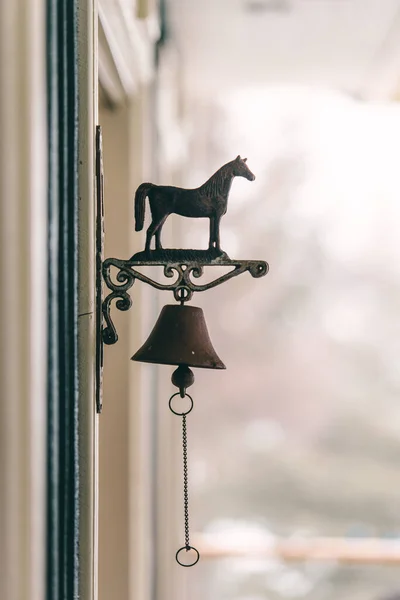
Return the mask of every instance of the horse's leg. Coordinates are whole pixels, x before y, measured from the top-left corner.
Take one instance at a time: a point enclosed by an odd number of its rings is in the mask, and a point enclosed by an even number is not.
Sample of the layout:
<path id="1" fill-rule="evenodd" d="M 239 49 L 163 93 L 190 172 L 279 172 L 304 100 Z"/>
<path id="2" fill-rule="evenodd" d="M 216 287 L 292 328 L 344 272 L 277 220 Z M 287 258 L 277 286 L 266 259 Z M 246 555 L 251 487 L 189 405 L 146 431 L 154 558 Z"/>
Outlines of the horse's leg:
<path id="1" fill-rule="evenodd" d="M 149 252 L 150 250 L 151 239 L 153 235 L 153 231 L 152 227 L 153 225 L 153 221 L 150 226 L 148 228 L 146 233 L 146 237 L 145 252 Z"/>
<path id="2" fill-rule="evenodd" d="M 155 218 L 153 215 L 153 219 L 148 229 L 147 228 L 145 251 L 148 252 L 150 251 L 151 239 L 158 229 L 161 223 L 161 219 L 159 217 Z"/>
<path id="3" fill-rule="evenodd" d="M 162 249 L 161 239 L 160 234 L 161 236 L 161 231 L 162 227 L 160 226 L 157 230 L 155 234 L 155 248 L 158 249 Z"/>
<path id="4" fill-rule="evenodd" d="M 145 250 L 146 252 L 150 251 L 151 240 L 154 235 L 155 237 L 155 245 L 156 249 L 162 249 L 161 241 L 160 236 L 162 227 L 165 221 L 169 214 L 169 213 L 165 214 L 153 213 L 152 214 L 153 219 L 147 231 L 146 238 L 146 243 Z"/>
<path id="5" fill-rule="evenodd" d="M 168 215 L 165 215 L 161 220 L 155 232 L 155 239 L 156 249 L 162 249 L 161 238 L 161 231 L 166 219 Z"/>
<path id="6" fill-rule="evenodd" d="M 210 218 L 210 226 L 209 245 L 209 249 L 210 251 L 213 247 L 215 240 L 215 217 L 213 216 L 211 217 Z"/>
<path id="7" fill-rule="evenodd" d="M 215 230 L 215 248 L 219 251 L 221 251 L 220 242 L 220 224 L 221 216 L 223 215 L 217 215 L 215 218 L 215 226 L 214 224 Z"/>

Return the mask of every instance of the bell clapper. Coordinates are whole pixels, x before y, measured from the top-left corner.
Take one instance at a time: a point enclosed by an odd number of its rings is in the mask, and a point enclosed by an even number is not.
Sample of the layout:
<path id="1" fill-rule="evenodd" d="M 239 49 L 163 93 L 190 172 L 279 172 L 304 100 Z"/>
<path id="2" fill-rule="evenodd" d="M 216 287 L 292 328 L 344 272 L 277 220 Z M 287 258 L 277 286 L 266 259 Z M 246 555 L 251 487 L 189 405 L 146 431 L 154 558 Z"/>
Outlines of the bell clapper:
<path id="1" fill-rule="evenodd" d="M 181 398 L 184 398 L 186 394 L 186 389 L 191 386 L 194 382 L 194 375 L 191 369 L 186 365 L 181 365 L 172 373 L 171 380 L 174 385 L 179 388 Z"/>

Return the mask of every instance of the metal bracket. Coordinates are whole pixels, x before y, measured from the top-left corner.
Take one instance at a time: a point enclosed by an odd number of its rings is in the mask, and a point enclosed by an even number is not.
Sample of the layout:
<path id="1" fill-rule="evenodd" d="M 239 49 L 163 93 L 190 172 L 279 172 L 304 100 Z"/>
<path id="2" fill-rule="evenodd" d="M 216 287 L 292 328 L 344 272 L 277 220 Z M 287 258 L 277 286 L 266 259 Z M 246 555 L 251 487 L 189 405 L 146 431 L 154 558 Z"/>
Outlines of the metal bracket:
<path id="1" fill-rule="evenodd" d="M 105 283 L 111 291 L 104 300 L 102 306 L 102 312 L 106 325 L 102 331 L 102 339 L 105 344 L 112 345 L 118 341 L 118 335 L 110 314 L 111 302 L 116 299 L 116 308 L 122 311 L 128 311 L 132 304 L 132 300 L 128 292 L 133 285 L 136 279 L 146 283 L 159 290 L 172 291 L 176 300 L 182 303 L 191 300 L 194 292 L 206 291 L 223 283 L 247 271 L 256 278 L 266 275 L 269 269 L 268 265 L 265 261 L 247 260 L 231 260 L 224 252 L 210 260 L 210 251 L 192 250 L 158 250 L 147 253 L 149 258 L 144 260 L 145 253 L 139 253 L 128 260 L 109 258 L 103 262 L 102 272 Z M 204 267 L 216 267 L 214 266 L 233 267 L 230 271 L 221 275 L 209 283 L 199 284 L 190 278 L 199 279 L 204 273 Z M 163 267 L 163 272 L 166 279 L 176 277 L 172 283 L 160 283 L 137 270 L 138 267 L 156 266 Z M 112 266 L 116 269 L 116 274 L 112 278 L 111 271 Z"/>
<path id="2" fill-rule="evenodd" d="M 104 184 L 103 171 L 102 148 L 102 136 L 101 125 L 96 126 L 96 139 L 95 143 L 96 161 L 96 256 L 96 347 L 95 386 L 96 407 L 97 413 L 101 413 L 102 407 L 102 390 L 103 368 L 102 318 L 102 290 L 103 286 L 102 271 L 103 257 L 104 235 Z"/>

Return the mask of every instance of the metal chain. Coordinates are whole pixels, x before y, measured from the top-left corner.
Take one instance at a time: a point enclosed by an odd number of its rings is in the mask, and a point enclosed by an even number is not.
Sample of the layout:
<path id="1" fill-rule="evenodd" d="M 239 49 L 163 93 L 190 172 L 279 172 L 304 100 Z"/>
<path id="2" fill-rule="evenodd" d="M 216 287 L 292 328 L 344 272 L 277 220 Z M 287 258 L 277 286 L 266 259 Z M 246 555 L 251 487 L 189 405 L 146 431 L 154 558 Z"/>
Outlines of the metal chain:
<path id="1" fill-rule="evenodd" d="M 182 417 L 182 437 L 183 459 L 183 488 L 184 512 L 185 545 L 178 550 L 175 557 L 178 564 L 184 567 L 192 567 L 200 560 L 200 554 L 198 550 L 190 545 L 189 522 L 189 509 L 188 486 L 188 470 L 187 447 L 187 427 L 186 416 L 190 413 L 193 408 L 193 400 L 189 394 L 183 394 L 189 399 L 190 403 L 189 408 L 185 411 L 180 412 L 174 408 L 173 401 L 177 396 L 181 396 L 181 392 L 177 392 L 170 397 L 169 404 L 169 408 L 174 414 Z M 185 549 L 185 552 L 192 551 L 189 559 L 193 562 L 188 563 L 186 558 L 183 562 L 180 558 L 181 554 Z"/>
<path id="2" fill-rule="evenodd" d="M 185 537 L 185 544 L 186 550 L 190 550 L 189 527 L 189 519 L 188 496 L 188 477 L 187 454 L 187 436 L 186 417 L 185 413 L 182 417 L 182 433 L 183 455 L 183 484 L 184 506 Z"/>

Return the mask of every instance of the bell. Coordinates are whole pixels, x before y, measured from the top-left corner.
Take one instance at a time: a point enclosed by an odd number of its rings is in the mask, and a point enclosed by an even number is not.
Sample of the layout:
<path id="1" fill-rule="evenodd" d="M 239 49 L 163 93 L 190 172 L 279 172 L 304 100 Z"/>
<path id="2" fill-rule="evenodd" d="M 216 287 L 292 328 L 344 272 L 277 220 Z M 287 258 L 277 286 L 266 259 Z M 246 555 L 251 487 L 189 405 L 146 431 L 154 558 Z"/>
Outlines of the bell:
<path id="1" fill-rule="evenodd" d="M 153 329 L 144 345 L 132 356 L 131 360 L 160 364 L 177 365 L 183 365 L 194 367 L 216 369 L 225 369 L 225 366 L 216 353 L 211 342 L 204 317 L 203 310 L 198 307 L 182 305 L 167 305 L 163 308 Z"/>

